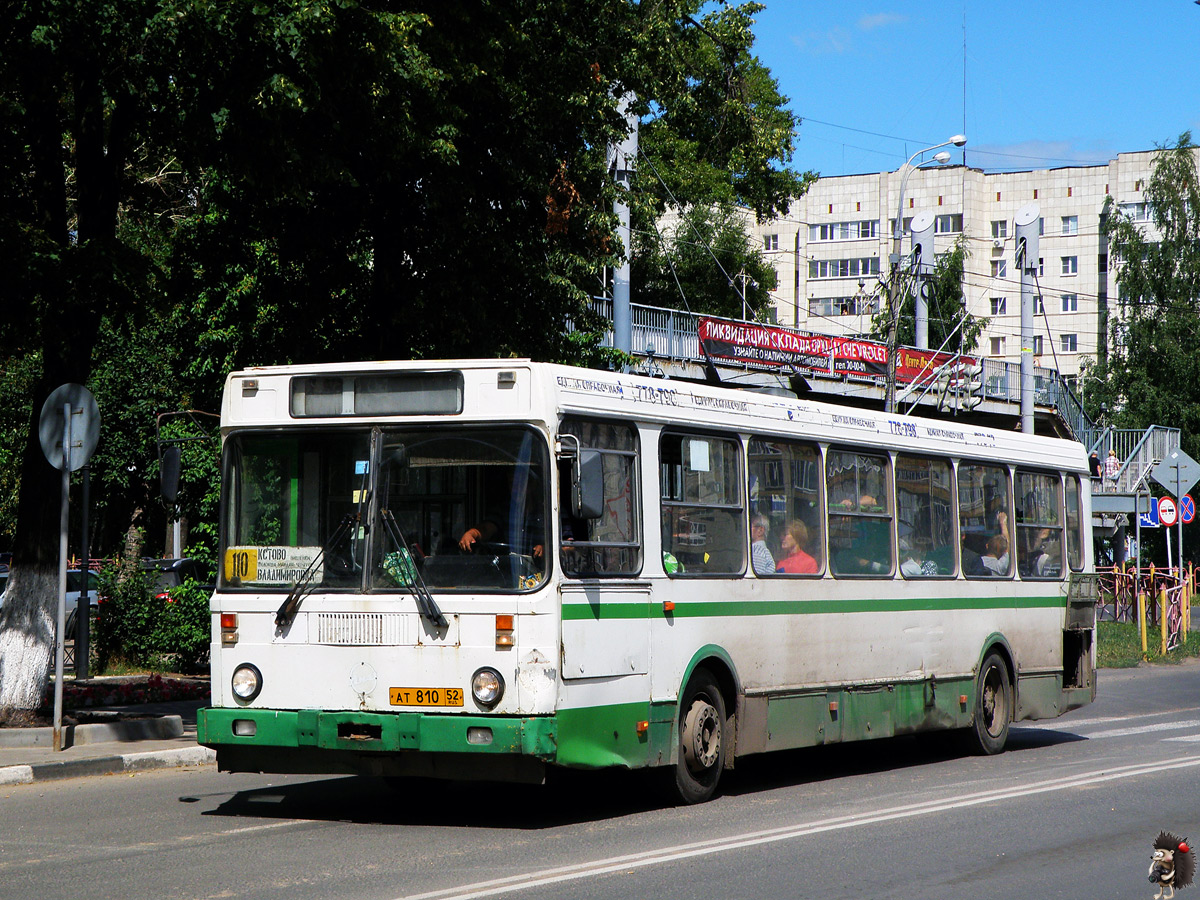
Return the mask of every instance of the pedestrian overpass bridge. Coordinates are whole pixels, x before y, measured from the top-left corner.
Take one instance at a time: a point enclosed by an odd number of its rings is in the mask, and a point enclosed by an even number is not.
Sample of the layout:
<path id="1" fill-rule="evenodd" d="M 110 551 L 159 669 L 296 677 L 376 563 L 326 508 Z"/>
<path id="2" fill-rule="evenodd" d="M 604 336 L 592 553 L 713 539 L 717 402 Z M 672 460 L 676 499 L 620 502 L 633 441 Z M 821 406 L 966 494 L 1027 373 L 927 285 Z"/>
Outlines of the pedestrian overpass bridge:
<path id="1" fill-rule="evenodd" d="M 886 397 L 885 373 L 839 371 L 832 357 L 827 365 L 810 355 L 797 362 L 738 360 L 718 357 L 702 348 L 699 314 L 632 303 L 632 351 L 638 371 L 651 376 L 696 381 L 719 381 L 728 386 L 768 392 L 806 394 L 820 400 L 862 407 L 883 408 Z M 1104 461 L 1112 449 L 1121 463 L 1116 478 L 1093 479 L 1094 526 L 1123 547 L 1122 530 L 1132 523 L 1131 515 L 1147 508 L 1151 494 L 1150 470 L 1180 446 L 1180 429 L 1154 425 L 1144 430 L 1117 429 L 1095 422 L 1087 413 L 1069 381 L 1054 370 L 1034 366 L 1034 431 L 1078 441 Z M 896 388 L 896 412 L 945 419 L 959 419 L 994 428 L 1020 428 L 1020 365 L 973 356 L 971 377 L 943 377 L 946 370 L 962 371 L 954 360 L 943 362 L 920 378 Z M 594 301 L 594 309 L 612 322 L 612 300 L 601 298 Z M 801 338 L 812 336 L 748 320 L 733 325 L 789 331 Z M 858 344 L 874 344 L 886 354 L 886 345 L 854 338 Z M 605 337 L 605 346 L 612 346 L 612 330 Z M 929 353 L 912 348 L 900 348 L 914 354 Z"/>

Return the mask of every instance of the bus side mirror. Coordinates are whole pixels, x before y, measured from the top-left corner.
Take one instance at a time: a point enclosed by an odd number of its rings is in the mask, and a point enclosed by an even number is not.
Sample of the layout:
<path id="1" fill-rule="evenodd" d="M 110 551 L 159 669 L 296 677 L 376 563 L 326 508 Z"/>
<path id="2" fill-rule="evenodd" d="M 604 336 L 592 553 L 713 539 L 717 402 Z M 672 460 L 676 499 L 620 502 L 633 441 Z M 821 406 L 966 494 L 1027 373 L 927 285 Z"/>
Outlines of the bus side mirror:
<path id="1" fill-rule="evenodd" d="M 572 470 L 571 512 L 574 518 L 587 519 L 597 519 L 603 515 L 603 480 L 602 455 L 596 450 L 581 450 L 576 457 Z"/>
<path id="2" fill-rule="evenodd" d="M 160 474 L 161 494 L 167 502 L 174 503 L 178 495 L 181 464 L 181 449 L 176 445 L 166 447 L 161 458 Z"/>

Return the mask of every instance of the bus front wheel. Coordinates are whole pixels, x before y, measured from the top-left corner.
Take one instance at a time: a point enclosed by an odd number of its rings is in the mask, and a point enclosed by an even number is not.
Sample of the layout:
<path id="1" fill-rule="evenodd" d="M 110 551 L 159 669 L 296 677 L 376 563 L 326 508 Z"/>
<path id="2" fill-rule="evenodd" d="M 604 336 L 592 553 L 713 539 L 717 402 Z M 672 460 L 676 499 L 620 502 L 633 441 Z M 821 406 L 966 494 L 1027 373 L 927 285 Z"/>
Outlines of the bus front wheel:
<path id="1" fill-rule="evenodd" d="M 727 734 L 724 701 L 716 680 L 707 669 L 696 669 L 683 692 L 679 709 L 678 731 L 680 740 L 679 752 L 674 774 L 674 796 L 685 805 L 705 802 L 714 795 L 724 765 Z"/>
<path id="2" fill-rule="evenodd" d="M 970 746 L 976 752 L 986 756 L 1002 752 L 1006 743 L 1013 714 L 1013 689 L 1008 666 L 1000 654 L 993 652 L 987 655 L 981 666 L 977 682 L 973 722 L 969 730 Z"/>

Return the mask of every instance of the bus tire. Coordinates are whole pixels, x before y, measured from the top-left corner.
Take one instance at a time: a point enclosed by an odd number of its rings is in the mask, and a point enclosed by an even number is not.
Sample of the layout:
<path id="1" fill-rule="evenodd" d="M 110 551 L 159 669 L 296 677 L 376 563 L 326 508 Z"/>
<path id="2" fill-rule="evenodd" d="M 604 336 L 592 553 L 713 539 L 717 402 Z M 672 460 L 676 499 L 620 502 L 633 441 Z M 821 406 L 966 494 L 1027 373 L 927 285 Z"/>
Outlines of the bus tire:
<path id="1" fill-rule="evenodd" d="M 991 652 L 985 658 L 980 668 L 976 686 L 973 721 L 968 731 L 970 749 L 981 755 L 992 755 L 1003 751 L 1007 740 L 1014 710 L 1012 680 L 1007 663 L 999 653 Z"/>
<path id="2" fill-rule="evenodd" d="M 724 700 L 716 680 L 707 669 L 699 668 L 693 674 L 682 695 L 679 708 L 678 731 L 680 742 L 678 757 L 674 773 L 674 798 L 687 805 L 705 802 L 714 795 L 724 766 L 727 740 L 727 725 Z"/>

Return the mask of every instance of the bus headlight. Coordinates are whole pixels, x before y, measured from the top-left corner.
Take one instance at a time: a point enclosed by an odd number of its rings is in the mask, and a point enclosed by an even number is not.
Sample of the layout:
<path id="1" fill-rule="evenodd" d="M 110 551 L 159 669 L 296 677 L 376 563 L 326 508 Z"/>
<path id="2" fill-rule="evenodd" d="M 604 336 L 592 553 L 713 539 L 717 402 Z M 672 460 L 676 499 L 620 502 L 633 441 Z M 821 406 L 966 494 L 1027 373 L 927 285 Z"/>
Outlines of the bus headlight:
<path id="1" fill-rule="evenodd" d="M 472 677 L 471 686 L 472 694 L 477 703 L 488 709 L 494 708 L 500 701 L 504 692 L 504 680 L 498 671 L 490 667 L 484 667 L 477 670 Z"/>
<path id="2" fill-rule="evenodd" d="M 234 670 L 231 681 L 231 687 L 234 695 L 239 699 L 246 702 L 251 701 L 257 697 L 261 690 L 262 684 L 262 677 L 260 672 L 254 664 L 245 663 L 240 665 Z"/>

